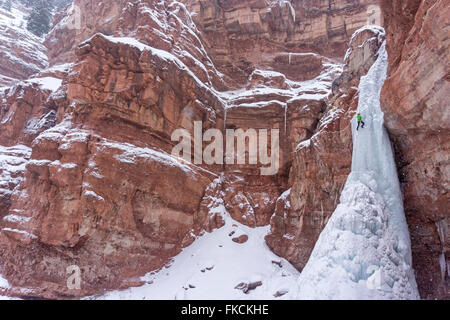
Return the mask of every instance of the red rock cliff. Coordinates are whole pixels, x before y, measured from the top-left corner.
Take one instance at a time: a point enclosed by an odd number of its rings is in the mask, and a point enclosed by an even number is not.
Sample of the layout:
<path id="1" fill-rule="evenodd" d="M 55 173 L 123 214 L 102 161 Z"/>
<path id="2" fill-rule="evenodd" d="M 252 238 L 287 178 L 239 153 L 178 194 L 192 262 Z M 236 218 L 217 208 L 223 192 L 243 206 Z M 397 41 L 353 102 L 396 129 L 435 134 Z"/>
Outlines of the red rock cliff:
<path id="1" fill-rule="evenodd" d="M 413 260 L 417 280 L 422 298 L 449 298 L 450 220 L 449 210 L 450 162 L 450 114 L 448 102 L 449 84 L 449 41 L 448 30 L 450 23 L 450 8 L 447 1 L 413 1 L 382 1 L 382 10 L 386 21 L 387 43 L 390 64 L 389 75 L 382 92 L 382 107 L 385 113 L 386 125 L 394 142 L 400 179 L 403 188 L 405 211 L 409 225 L 412 243 Z"/>
<path id="2" fill-rule="evenodd" d="M 341 64 L 351 35 L 367 23 L 383 23 L 378 1 L 202 1 L 115 1 L 75 0 L 76 10 L 69 8 L 55 19 L 55 25 L 46 40 L 50 63 L 74 62 L 65 72 L 42 74 L 62 79 L 61 85 L 53 92 L 32 84 L 23 84 L 0 91 L 2 106 L 0 116 L 2 133 L 0 154 L 5 155 L 1 175 L 12 182 L 1 187 L 0 201 L 0 270 L 13 287 L 8 293 L 20 296 L 73 297 L 141 284 L 138 276 L 161 267 L 193 241 L 193 235 L 222 226 L 223 220 L 212 209 L 220 201 L 234 219 L 252 227 L 271 224 L 271 233 L 265 238 L 269 247 L 301 269 L 306 262 L 318 236 L 335 207 L 351 164 L 351 136 L 348 124 L 357 104 L 359 78 L 369 69 L 384 38 L 382 30 L 366 29 L 353 36 L 345 61 Z M 445 6 L 441 2 L 413 1 L 406 6 L 385 1 L 384 8 L 391 67 L 383 95 L 386 118 L 397 149 L 398 158 L 405 185 L 405 205 L 410 223 L 418 282 L 424 297 L 445 297 L 445 254 L 448 247 L 447 180 L 448 155 L 446 117 L 436 118 L 435 113 L 442 109 L 446 76 L 444 70 L 447 39 L 427 17 L 435 15 L 445 24 Z M 275 176 L 260 176 L 260 167 L 244 165 L 193 165 L 171 156 L 173 129 L 183 128 L 193 134 L 193 121 L 202 121 L 204 131 L 210 128 L 280 129 L 281 168 Z M 74 264 L 83 266 L 84 291 L 74 292 L 66 288 L 66 267 Z M 81 28 L 67 28 L 67 22 L 78 10 L 82 13 Z M 421 76 L 427 79 L 425 87 L 417 86 Z"/>

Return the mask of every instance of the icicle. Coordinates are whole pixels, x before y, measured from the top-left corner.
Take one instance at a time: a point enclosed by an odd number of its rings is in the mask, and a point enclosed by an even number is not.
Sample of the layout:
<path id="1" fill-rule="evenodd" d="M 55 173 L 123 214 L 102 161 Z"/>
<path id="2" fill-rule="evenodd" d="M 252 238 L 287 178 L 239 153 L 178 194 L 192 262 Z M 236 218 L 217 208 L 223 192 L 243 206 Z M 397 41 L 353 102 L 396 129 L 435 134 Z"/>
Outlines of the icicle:
<path id="1" fill-rule="evenodd" d="M 287 117 L 288 105 L 286 102 L 284 109 L 285 109 L 284 112 L 285 110 L 284 119 L 284 131 L 287 138 L 288 133 L 287 135 Z"/>
<path id="2" fill-rule="evenodd" d="M 227 112 L 228 108 L 226 106 L 224 109 L 224 120 L 223 129 L 225 133 L 226 130 L 226 126 L 227 116 Z"/>

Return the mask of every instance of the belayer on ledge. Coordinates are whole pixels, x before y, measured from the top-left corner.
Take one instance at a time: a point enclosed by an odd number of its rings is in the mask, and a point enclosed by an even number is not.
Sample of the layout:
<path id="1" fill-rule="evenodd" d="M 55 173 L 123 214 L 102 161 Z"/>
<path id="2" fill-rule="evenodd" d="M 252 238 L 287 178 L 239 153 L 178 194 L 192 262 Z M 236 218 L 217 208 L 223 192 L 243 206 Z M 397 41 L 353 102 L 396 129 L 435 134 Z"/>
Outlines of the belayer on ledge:
<path id="1" fill-rule="evenodd" d="M 359 112 L 357 115 L 357 121 L 358 123 L 357 130 L 358 132 L 359 128 L 361 124 L 361 128 L 364 128 L 365 123 L 362 120 L 361 114 Z"/>

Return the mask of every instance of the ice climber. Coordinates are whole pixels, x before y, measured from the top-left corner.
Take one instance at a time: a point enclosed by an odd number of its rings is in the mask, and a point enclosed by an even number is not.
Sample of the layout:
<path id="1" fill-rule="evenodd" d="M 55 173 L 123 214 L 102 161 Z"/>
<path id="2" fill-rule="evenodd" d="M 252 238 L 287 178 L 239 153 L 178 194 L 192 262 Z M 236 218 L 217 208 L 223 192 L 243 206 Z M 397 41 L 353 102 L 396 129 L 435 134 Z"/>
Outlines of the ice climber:
<path id="1" fill-rule="evenodd" d="M 361 114 L 359 112 L 357 115 L 357 120 L 358 124 L 357 129 L 358 131 L 361 124 L 361 128 L 364 128 L 365 124 L 362 120 Z"/>

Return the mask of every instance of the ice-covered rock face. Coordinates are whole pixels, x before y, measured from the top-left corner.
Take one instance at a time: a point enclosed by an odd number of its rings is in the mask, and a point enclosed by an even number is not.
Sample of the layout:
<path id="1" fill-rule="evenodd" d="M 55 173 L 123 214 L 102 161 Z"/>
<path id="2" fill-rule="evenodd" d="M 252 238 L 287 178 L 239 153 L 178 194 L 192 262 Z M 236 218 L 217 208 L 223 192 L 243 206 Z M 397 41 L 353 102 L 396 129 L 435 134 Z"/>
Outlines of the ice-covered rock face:
<path id="1" fill-rule="evenodd" d="M 390 142 L 384 123 L 383 114 L 380 107 L 380 92 L 386 77 L 388 61 L 384 44 L 380 50 L 377 60 L 366 76 L 362 77 L 359 87 L 360 92 L 358 110 L 366 125 L 363 129 L 356 130 L 356 118 L 352 120 L 353 144 L 353 153 L 352 170 L 341 196 L 339 204 L 319 238 L 308 262 L 299 277 L 299 297 L 303 299 L 419 299 L 412 263 L 409 233 L 403 209 L 403 201 Z"/>

